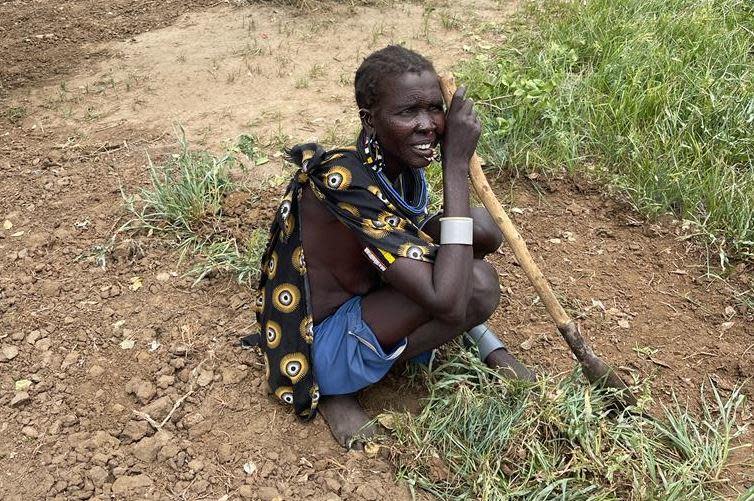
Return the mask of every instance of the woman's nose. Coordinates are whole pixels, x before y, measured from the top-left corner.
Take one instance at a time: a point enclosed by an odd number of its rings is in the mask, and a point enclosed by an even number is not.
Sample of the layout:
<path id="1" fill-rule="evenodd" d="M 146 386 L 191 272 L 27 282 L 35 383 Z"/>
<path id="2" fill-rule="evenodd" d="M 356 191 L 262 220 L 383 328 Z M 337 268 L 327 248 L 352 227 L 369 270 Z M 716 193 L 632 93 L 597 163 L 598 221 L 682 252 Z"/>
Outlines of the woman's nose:
<path id="1" fill-rule="evenodd" d="M 421 131 L 433 131 L 438 127 L 431 113 L 419 113 L 417 117 L 416 126 L 416 130 Z"/>

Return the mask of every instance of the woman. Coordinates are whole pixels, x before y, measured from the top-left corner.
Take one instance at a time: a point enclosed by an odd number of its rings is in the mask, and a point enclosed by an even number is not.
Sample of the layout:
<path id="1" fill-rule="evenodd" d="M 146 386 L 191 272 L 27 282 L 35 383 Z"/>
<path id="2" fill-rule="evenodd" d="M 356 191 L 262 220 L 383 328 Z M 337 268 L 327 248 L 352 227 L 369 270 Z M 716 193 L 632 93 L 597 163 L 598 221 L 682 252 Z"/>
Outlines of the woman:
<path id="1" fill-rule="evenodd" d="M 261 341 L 271 388 L 282 402 L 292 405 L 300 416 L 310 418 L 321 409 L 336 439 L 344 446 L 369 420 L 354 396 L 357 391 L 381 379 L 396 361 L 417 357 L 467 332 L 479 344 L 480 355 L 489 365 L 505 368 L 517 377 L 532 378 L 531 373 L 511 356 L 500 341 L 483 324 L 499 304 L 498 273 L 482 258 L 498 248 L 502 237 L 486 211 L 469 206 L 468 167 L 480 134 L 480 123 L 463 88 L 457 91 L 446 114 L 437 76 L 432 64 L 419 54 L 399 46 L 389 46 L 368 56 L 355 74 L 355 92 L 363 129 L 355 147 L 326 151 L 315 144 L 300 145 L 290 150 L 290 159 L 299 166 L 279 208 L 264 259 L 256 317 L 265 337 Z M 427 211 L 427 188 L 423 171 L 439 149 L 442 153 L 444 207 L 441 215 L 430 217 Z"/>

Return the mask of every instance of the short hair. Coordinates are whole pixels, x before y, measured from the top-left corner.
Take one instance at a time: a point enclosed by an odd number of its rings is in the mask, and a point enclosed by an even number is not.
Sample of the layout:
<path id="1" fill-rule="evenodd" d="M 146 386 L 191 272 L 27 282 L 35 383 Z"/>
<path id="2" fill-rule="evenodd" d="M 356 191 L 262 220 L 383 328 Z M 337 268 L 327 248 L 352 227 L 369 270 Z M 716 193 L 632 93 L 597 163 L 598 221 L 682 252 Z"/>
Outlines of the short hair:
<path id="1" fill-rule="evenodd" d="M 379 85 L 380 81 L 386 77 L 398 76 L 408 72 L 419 73 L 426 71 L 436 72 L 431 62 L 420 54 L 399 45 L 388 45 L 388 46 L 369 55 L 362 63 L 356 73 L 354 82 L 356 103 L 359 108 L 370 108 L 378 101 Z"/>

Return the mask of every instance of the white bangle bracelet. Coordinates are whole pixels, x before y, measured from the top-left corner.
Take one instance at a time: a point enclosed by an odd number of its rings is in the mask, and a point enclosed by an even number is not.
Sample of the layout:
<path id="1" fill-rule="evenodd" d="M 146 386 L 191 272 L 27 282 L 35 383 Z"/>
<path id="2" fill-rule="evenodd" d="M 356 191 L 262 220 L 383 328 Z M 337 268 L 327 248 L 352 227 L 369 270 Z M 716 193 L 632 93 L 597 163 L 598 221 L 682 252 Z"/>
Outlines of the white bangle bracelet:
<path id="1" fill-rule="evenodd" d="M 440 217 L 440 245 L 448 244 L 473 245 L 473 219 L 469 217 Z"/>

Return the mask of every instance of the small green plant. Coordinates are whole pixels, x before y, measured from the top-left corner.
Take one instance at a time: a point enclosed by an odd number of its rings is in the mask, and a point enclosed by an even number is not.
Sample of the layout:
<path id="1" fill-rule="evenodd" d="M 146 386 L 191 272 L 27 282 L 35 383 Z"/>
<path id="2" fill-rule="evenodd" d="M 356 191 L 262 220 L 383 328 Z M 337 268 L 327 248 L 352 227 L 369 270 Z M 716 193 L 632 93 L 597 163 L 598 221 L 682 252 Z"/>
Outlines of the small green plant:
<path id="1" fill-rule="evenodd" d="M 5 117 L 11 124 L 15 125 L 19 125 L 27 115 L 27 111 L 24 107 L 20 106 L 11 106 L 4 113 Z"/>
<path id="2" fill-rule="evenodd" d="M 326 75 L 326 70 L 324 65 L 318 63 L 313 65 L 310 69 L 308 73 L 308 77 L 313 80 L 321 78 Z"/>
<path id="3" fill-rule="evenodd" d="M 138 195 L 124 195 L 125 207 L 132 217 L 119 231 L 132 231 L 165 236 L 180 251 L 180 260 L 195 259 L 192 271 L 199 280 L 214 272 L 228 272 L 240 282 L 249 285 L 258 277 L 259 264 L 267 236 L 267 228 L 252 228 L 241 241 L 225 223 L 223 211 L 223 199 L 238 187 L 230 180 L 229 170 L 236 164 L 232 153 L 242 152 L 258 164 L 262 154 L 254 145 L 254 139 L 246 134 L 240 137 L 236 148 L 219 157 L 206 152 L 199 152 L 190 150 L 181 129 L 179 152 L 173 154 L 167 162 L 156 165 L 149 159 L 150 187 L 141 191 Z"/>
<path id="4" fill-rule="evenodd" d="M 445 11 L 440 11 L 439 15 L 441 23 L 444 29 L 449 30 L 457 30 L 461 29 L 462 25 L 460 18 L 456 15 Z"/>
<path id="5" fill-rule="evenodd" d="M 452 348 L 447 360 L 426 375 L 429 396 L 423 409 L 418 415 L 393 413 L 390 420 L 397 443 L 393 448 L 399 474 L 411 486 L 420 487 L 440 499 L 524 500 L 719 499 L 725 486 L 725 471 L 730 453 L 741 445 L 734 443 L 744 430 L 738 423 L 746 399 L 736 389 L 725 399 L 713 384 L 701 390 L 701 415 L 697 418 L 674 398 L 670 406 L 662 406 L 663 416 L 649 417 L 639 408 L 620 412 L 610 407 L 610 394 L 589 386 L 576 372 L 564 378 L 543 377 L 536 383 L 515 382 L 505 379 L 479 361 L 476 355 L 457 346 Z"/>

